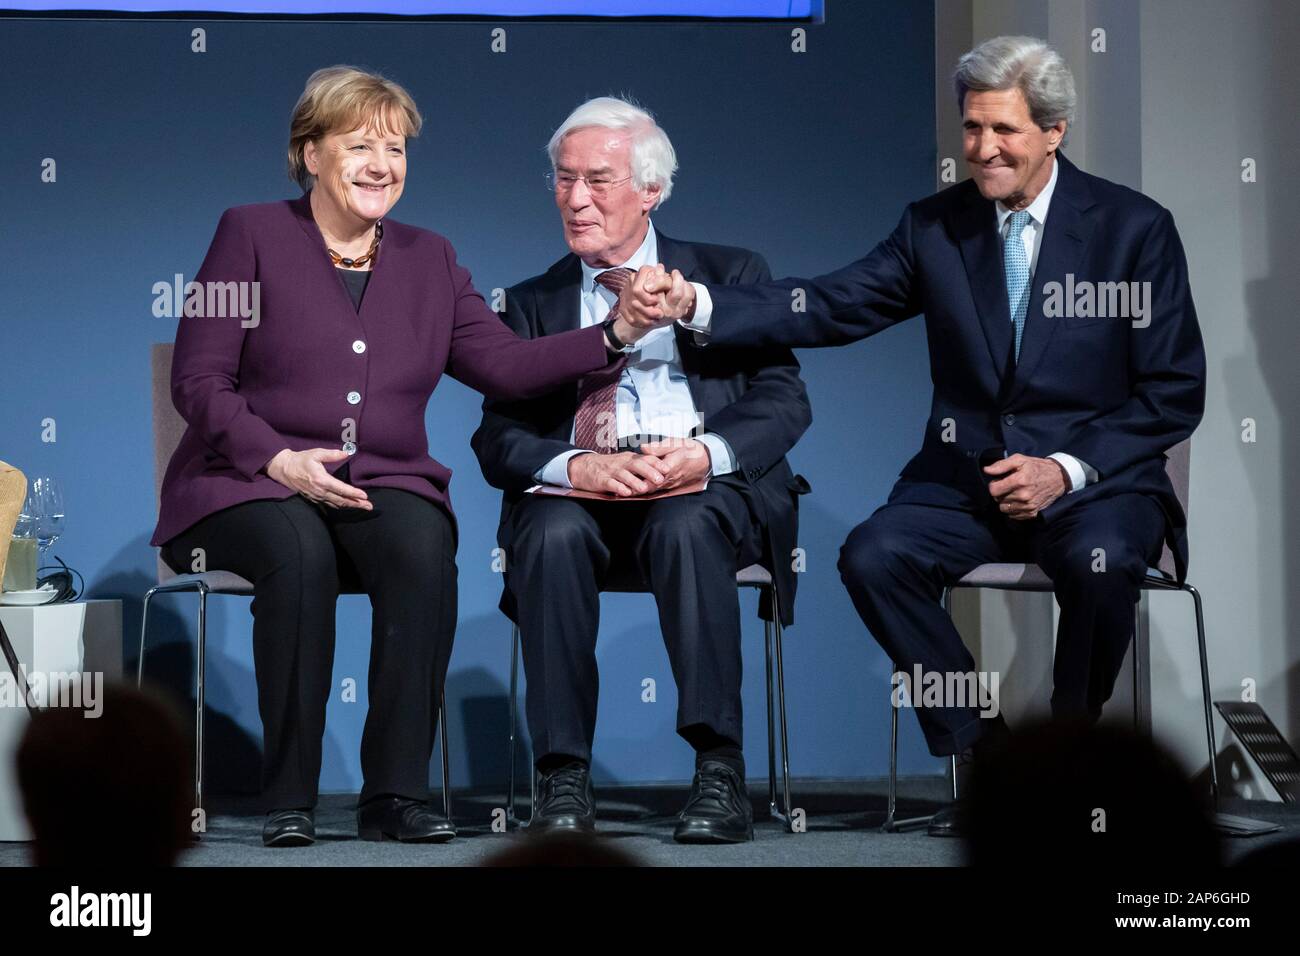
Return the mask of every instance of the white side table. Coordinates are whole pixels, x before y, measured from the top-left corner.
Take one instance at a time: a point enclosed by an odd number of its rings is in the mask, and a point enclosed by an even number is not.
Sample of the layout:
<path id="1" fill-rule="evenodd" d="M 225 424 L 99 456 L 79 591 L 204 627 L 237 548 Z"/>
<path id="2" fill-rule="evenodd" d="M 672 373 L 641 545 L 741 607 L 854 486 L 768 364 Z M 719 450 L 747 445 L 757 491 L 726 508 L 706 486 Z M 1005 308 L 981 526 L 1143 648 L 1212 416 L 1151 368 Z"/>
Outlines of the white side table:
<path id="1" fill-rule="evenodd" d="M 91 600 L 36 607 L 0 606 L 0 618 L 30 682 L 37 705 L 47 705 L 52 675 L 83 674 L 82 687 L 99 694 L 106 683 L 122 679 L 122 612 L 120 600 Z M 8 667 L 0 657 L 0 776 L 0 841 L 24 841 L 32 838 L 22 811 L 15 764 L 16 751 L 30 719 L 18 687 Z"/>

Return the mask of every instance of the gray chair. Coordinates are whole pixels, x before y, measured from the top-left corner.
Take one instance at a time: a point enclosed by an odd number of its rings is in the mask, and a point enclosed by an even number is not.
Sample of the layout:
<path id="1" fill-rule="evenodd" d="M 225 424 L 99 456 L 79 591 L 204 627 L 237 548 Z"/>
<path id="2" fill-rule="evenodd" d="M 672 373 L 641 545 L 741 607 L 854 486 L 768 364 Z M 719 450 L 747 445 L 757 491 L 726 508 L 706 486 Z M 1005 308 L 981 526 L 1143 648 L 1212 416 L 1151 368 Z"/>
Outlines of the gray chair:
<path id="1" fill-rule="evenodd" d="M 737 588 L 751 587 L 768 596 L 772 620 L 765 620 L 767 727 L 769 783 L 769 815 L 791 827 L 787 720 L 784 687 L 782 643 L 783 628 L 780 618 L 780 606 L 770 571 L 759 564 L 753 564 L 739 571 L 736 578 Z M 515 814 L 516 771 L 516 745 L 518 665 L 520 653 L 520 630 L 515 624 L 512 629 L 509 704 L 509 790 L 507 800 L 507 823 L 516 827 L 522 823 Z M 624 569 L 611 574 L 611 582 L 603 589 L 610 592 L 643 593 L 649 589 L 634 573 Z M 779 713 L 781 749 L 782 803 L 778 804 L 777 795 L 773 692 L 774 683 Z M 537 773 L 530 758 L 530 817 L 536 802 Z"/>
<path id="2" fill-rule="evenodd" d="M 137 666 L 137 685 L 143 678 L 148 617 L 151 600 L 158 593 L 193 591 L 198 593 L 197 644 L 195 659 L 195 808 L 202 809 L 203 785 L 204 676 L 206 639 L 206 602 L 209 594 L 253 596 L 253 583 L 230 571 L 212 570 L 201 573 L 176 574 L 158 554 L 156 558 L 158 584 L 148 590 L 143 597 L 139 654 Z M 157 502 L 166 467 L 185 430 L 185 423 L 173 405 L 170 389 L 173 343 L 154 343 L 151 348 L 153 432 L 155 463 L 155 498 Z M 442 789 L 444 813 L 450 820 L 449 765 L 444 701 L 439 702 L 437 716 L 440 732 L 442 763 Z M 346 594 L 363 593 L 353 586 L 340 591 Z"/>
<path id="3" fill-rule="evenodd" d="M 1156 569 L 1150 569 L 1141 585 L 1142 592 L 1159 591 L 1180 591 L 1190 595 L 1194 603 L 1202 690 L 1203 713 L 1209 762 L 1211 803 L 1217 808 L 1218 790 L 1210 684 L 1201 594 L 1189 583 L 1177 584 L 1173 554 L 1166 544 Z M 991 563 L 978 566 L 944 591 L 942 600 L 945 610 L 951 613 L 951 593 L 956 588 L 974 588 L 1051 593 L 1053 589 L 1051 579 L 1034 563 Z M 897 832 L 928 824 L 929 816 L 896 820 L 898 710 L 891 701 L 890 764 L 886 818 L 881 828 L 887 832 Z M 1189 516 L 1190 438 L 1171 448 L 1166 457 L 1166 472 L 1185 514 Z M 1142 644 L 1141 601 L 1135 608 L 1135 634 L 1133 644 L 1133 688 L 1135 723 L 1142 728 L 1144 682 L 1141 665 L 1147 649 Z M 954 800 L 958 795 L 955 755 L 951 761 Z"/>

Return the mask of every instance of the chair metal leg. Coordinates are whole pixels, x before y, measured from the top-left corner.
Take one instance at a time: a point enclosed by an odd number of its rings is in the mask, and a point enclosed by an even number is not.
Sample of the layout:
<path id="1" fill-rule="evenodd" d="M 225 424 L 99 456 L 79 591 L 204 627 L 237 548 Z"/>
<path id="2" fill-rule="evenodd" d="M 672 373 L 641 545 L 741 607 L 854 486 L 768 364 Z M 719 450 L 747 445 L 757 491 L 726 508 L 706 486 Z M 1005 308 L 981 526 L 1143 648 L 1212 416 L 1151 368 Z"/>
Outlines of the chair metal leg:
<path id="1" fill-rule="evenodd" d="M 509 699 L 509 786 L 507 800 L 506 822 L 508 827 L 517 827 L 525 824 L 517 817 L 515 804 L 516 788 L 516 759 L 517 743 L 516 739 L 518 670 L 520 651 L 520 630 L 516 623 L 512 629 Z M 530 762 L 530 820 L 535 801 L 536 773 Z"/>
<path id="2" fill-rule="evenodd" d="M 142 680 L 145 655 L 147 626 L 149 609 L 152 598 L 158 590 L 158 587 L 152 587 L 145 593 L 142 604 L 142 613 L 139 652 L 137 662 L 137 687 L 142 686 Z"/>
<path id="3" fill-rule="evenodd" d="M 153 586 L 145 593 L 142 605 L 142 613 L 139 654 L 137 661 L 137 687 L 142 683 L 145 654 L 149 608 L 155 595 L 161 593 L 180 593 L 189 591 L 204 592 L 208 590 L 207 585 L 200 582 L 187 582 L 180 584 L 162 584 Z"/>
<path id="4" fill-rule="evenodd" d="M 1143 709 L 1144 697 L 1142 689 L 1142 613 L 1143 595 L 1139 591 L 1139 598 L 1135 605 L 1134 618 L 1134 633 L 1132 647 L 1132 686 L 1134 721 L 1134 729 L 1140 736 L 1145 729 L 1143 715 Z"/>
<path id="5" fill-rule="evenodd" d="M 149 606 L 154 596 L 160 592 L 171 593 L 193 590 L 197 592 L 199 598 L 197 614 L 197 641 L 195 665 L 195 747 L 194 790 L 195 800 L 194 809 L 203 810 L 203 752 L 205 697 L 206 623 L 206 601 L 210 588 L 202 581 L 195 583 L 186 583 L 178 586 L 158 585 L 147 590 L 142 603 L 142 613 L 139 654 L 137 661 L 137 687 L 142 684 L 146 644 Z"/>
<path id="6" fill-rule="evenodd" d="M 773 620 L 768 622 L 775 647 L 778 709 L 780 724 L 780 743 L 782 759 L 782 792 L 783 804 L 778 807 L 775 801 L 775 773 L 770 773 L 769 781 L 771 797 L 769 811 L 773 817 L 782 821 L 788 826 L 792 825 L 792 805 L 789 782 L 789 759 L 787 714 L 784 685 L 783 652 L 782 640 L 783 628 L 780 617 L 780 607 L 775 585 L 772 585 L 770 603 Z M 768 692 L 769 730 L 769 755 L 771 750 L 771 732 L 772 688 L 769 681 Z M 774 771 L 770 757 L 769 770 Z"/>
<path id="7" fill-rule="evenodd" d="M 516 730 L 517 708 L 517 649 L 519 637 L 518 625 L 513 625 L 510 652 L 510 679 L 508 695 L 508 786 L 506 816 L 507 826 L 514 826 L 518 822 L 515 813 Z"/>
<path id="8" fill-rule="evenodd" d="M 3 656 L 12 674 L 15 684 L 23 688 L 24 703 L 30 715 L 36 713 L 38 708 L 32 693 L 21 663 L 18 658 L 15 650 L 2 622 L 0 622 L 0 648 L 3 652 Z"/>
<path id="9" fill-rule="evenodd" d="M 954 802 L 959 799 L 958 779 L 957 770 L 957 755 L 955 754 L 950 757 L 950 768 L 952 787 L 952 797 Z M 945 588 L 943 592 L 942 601 L 944 609 L 950 618 L 952 613 L 952 588 Z"/>
<path id="10" fill-rule="evenodd" d="M 444 815 L 449 821 L 451 817 L 449 767 L 449 756 L 445 696 L 440 700 L 437 716 L 440 731 L 440 738 L 442 765 L 442 786 Z"/>
<path id="11" fill-rule="evenodd" d="M 1217 759 L 1214 737 L 1210 681 L 1202 602 L 1199 592 L 1191 584 L 1185 583 L 1180 588 L 1192 596 L 1194 602 L 1197 631 L 1199 658 L 1210 777 L 1211 800 L 1213 808 L 1217 811 L 1219 790 L 1216 765 Z"/>
<path id="12" fill-rule="evenodd" d="M 895 821 L 897 780 L 897 747 L 898 725 L 898 708 L 894 705 L 893 692 L 891 688 L 890 699 L 890 736 L 889 769 L 887 796 L 887 814 L 881 828 L 884 832 L 895 832 Z M 898 673 L 898 667 L 894 664 L 892 673 Z"/>
<path id="13" fill-rule="evenodd" d="M 198 611 L 196 668 L 196 736 L 195 769 L 195 809 L 201 810 L 203 805 L 203 749 L 204 727 L 206 623 L 206 601 L 209 588 L 201 583 L 198 587 L 199 600 Z"/>
<path id="14" fill-rule="evenodd" d="M 927 815 L 901 819 L 897 819 L 897 765 L 899 720 L 898 709 L 893 702 L 893 693 L 891 689 L 890 702 L 890 766 L 887 796 L 887 815 L 881 826 L 882 832 L 904 832 L 924 826 L 930 822 L 932 815 Z M 892 673 L 899 673 L 902 669 L 894 663 Z"/>
<path id="15" fill-rule="evenodd" d="M 1217 769 L 1217 752 L 1215 747 L 1213 714 L 1205 628 L 1202 600 L 1198 590 L 1189 583 L 1178 584 L 1167 579 L 1156 577 L 1147 577 L 1147 585 L 1158 590 L 1172 590 L 1185 592 L 1192 597 L 1195 612 L 1203 710 L 1206 738 L 1208 766 L 1210 777 L 1210 793 L 1212 808 L 1217 813 L 1219 792 Z"/>
<path id="16" fill-rule="evenodd" d="M 928 825 L 934 814 L 897 820 L 897 761 L 899 720 L 898 707 L 894 706 L 892 685 L 891 684 L 890 707 L 890 765 L 887 795 L 887 810 L 885 819 L 880 827 L 883 832 L 902 832 Z M 950 758 L 953 800 L 958 800 L 958 790 L 956 754 Z M 941 600 L 944 611 L 951 616 L 951 588 L 944 588 Z M 892 674 L 900 673 L 902 669 L 895 661 L 892 665 Z"/>
<path id="17" fill-rule="evenodd" d="M 1132 674 L 1133 717 L 1135 731 L 1140 731 L 1141 723 L 1139 705 L 1139 661 L 1140 651 L 1138 646 L 1141 636 L 1141 594 L 1135 606 L 1133 626 L 1132 657 L 1133 657 Z"/>
<path id="18" fill-rule="evenodd" d="M 769 793 L 769 813 L 776 817 L 776 774 L 773 687 L 774 682 L 773 667 L 773 649 L 772 622 L 764 621 L 765 637 L 765 670 L 767 738 Z"/>

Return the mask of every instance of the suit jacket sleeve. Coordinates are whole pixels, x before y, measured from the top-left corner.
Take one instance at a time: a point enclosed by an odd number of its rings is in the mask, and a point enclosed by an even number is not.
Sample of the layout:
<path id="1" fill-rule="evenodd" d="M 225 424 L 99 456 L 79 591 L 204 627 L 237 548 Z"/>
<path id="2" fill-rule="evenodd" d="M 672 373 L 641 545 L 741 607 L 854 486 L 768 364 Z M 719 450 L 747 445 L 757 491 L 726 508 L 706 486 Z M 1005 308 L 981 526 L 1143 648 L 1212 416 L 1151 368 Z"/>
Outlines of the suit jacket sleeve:
<path id="1" fill-rule="evenodd" d="M 1161 210 L 1144 236 L 1131 280 L 1150 283 L 1148 325 L 1129 328 L 1129 362 L 1130 398 L 1120 406 L 1093 419 L 1061 449 L 1092 466 L 1102 480 L 1142 460 L 1156 458 L 1192 434 L 1204 411 L 1206 362 L 1200 330 L 1188 282 L 1186 258 L 1169 210 Z"/>
<path id="2" fill-rule="evenodd" d="M 470 442 L 489 484 L 506 492 L 517 493 L 535 484 L 534 473 L 557 455 L 574 448 L 568 441 L 545 437 L 530 402 L 501 400 L 488 397 L 483 404 L 483 417 Z M 508 293 L 503 318 L 506 326 L 525 341 L 535 339 L 534 327 L 515 294 Z M 538 338 L 538 342 L 566 338 L 573 333 Z"/>
<path id="3" fill-rule="evenodd" d="M 246 334 L 256 331 L 255 326 L 246 327 L 239 317 L 181 317 L 178 324 L 171 373 L 171 396 L 178 413 L 208 446 L 225 458 L 243 476 L 251 481 L 269 460 L 289 445 L 271 424 L 254 412 L 238 390 L 240 358 Z M 252 240 L 237 209 L 228 209 L 221 217 L 215 235 L 195 281 L 201 284 L 209 282 L 250 282 L 256 279 L 256 258 Z"/>
<path id="4" fill-rule="evenodd" d="M 800 375 L 799 363 L 788 347 L 773 347 L 743 350 L 748 386 L 741 397 L 704 421 L 706 432 L 719 434 L 728 442 L 735 456 L 737 470 L 757 476 L 767 472 L 788 453 L 811 424 L 812 416 L 806 389 Z M 770 282 L 770 272 L 765 260 L 755 253 L 735 280 L 740 285 Z"/>
<path id="5" fill-rule="evenodd" d="M 458 264 L 450 244 L 443 240 L 445 263 L 453 289 L 455 314 L 452 340 L 447 370 L 454 378 L 492 398 L 520 399 L 542 394 L 562 384 L 608 365 L 614 358 L 605 345 L 604 333 L 598 326 L 530 340 L 519 339 L 490 308 L 473 286 L 469 272 Z"/>
<path id="6" fill-rule="evenodd" d="M 860 340 L 920 312 L 914 280 L 912 236 L 912 213 L 910 205 L 893 233 L 862 258 L 834 272 L 813 279 L 791 278 L 751 285 L 707 285 L 713 307 L 708 339 L 713 345 L 811 347 L 836 346 Z"/>

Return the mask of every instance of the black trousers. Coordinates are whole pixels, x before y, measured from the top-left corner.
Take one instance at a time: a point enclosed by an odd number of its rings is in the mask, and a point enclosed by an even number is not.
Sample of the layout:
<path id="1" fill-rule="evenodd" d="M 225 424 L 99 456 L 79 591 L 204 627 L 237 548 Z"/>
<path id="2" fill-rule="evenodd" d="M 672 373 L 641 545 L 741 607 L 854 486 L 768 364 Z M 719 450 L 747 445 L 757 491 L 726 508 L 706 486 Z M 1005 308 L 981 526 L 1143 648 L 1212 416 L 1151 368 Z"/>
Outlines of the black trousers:
<path id="1" fill-rule="evenodd" d="M 436 716 L 455 633 L 457 586 L 453 526 L 444 509 L 406 490 L 367 489 L 374 510 L 332 509 L 297 496 L 281 501 L 251 501 L 212 514 L 164 544 L 163 556 L 177 571 L 191 571 L 193 548 L 203 548 L 207 568 L 233 571 L 253 582 L 253 650 L 264 739 L 263 796 L 270 809 L 314 806 L 317 800 L 327 702 L 331 693 L 337 598 L 341 590 L 359 590 L 369 595 L 373 614 L 367 694 L 368 708 L 361 744 L 362 802 L 386 794 L 425 800 L 428 795 L 428 765 L 434 744 Z"/>
<path id="2" fill-rule="evenodd" d="M 943 589 L 982 563 L 1031 561 L 1039 564 L 1052 580 L 1060 612 L 1054 666 L 1053 716 L 1097 719 L 1113 688 L 1131 637 L 1140 581 L 1159 557 L 1165 526 L 1163 511 L 1152 497 L 1130 492 L 1075 506 L 1053 521 L 1011 521 L 994 510 L 974 511 L 909 503 L 887 503 L 851 532 L 840 553 L 839 571 L 860 616 L 894 663 L 910 675 L 918 664 L 925 674 L 972 674 L 976 665 L 949 616 L 939 604 Z M 986 728 L 974 706 L 915 707 L 931 753 L 940 756 L 961 752 L 981 736 Z"/>
<path id="3" fill-rule="evenodd" d="M 677 731 L 694 746 L 714 734 L 743 744 L 741 689 L 742 665 L 737 570 L 759 560 L 763 552 L 762 530 L 753 510 L 752 492 L 742 479 L 725 476 L 712 479 L 704 492 L 645 502 L 604 502 L 527 495 L 514 507 L 506 576 L 517 605 L 527 683 L 526 711 L 536 759 L 567 754 L 590 762 L 595 730 L 599 682 L 595 651 L 599 621 L 599 592 L 612 580 L 628 574 L 639 576 L 655 596 L 662 631 L 678 693 Z"/>

